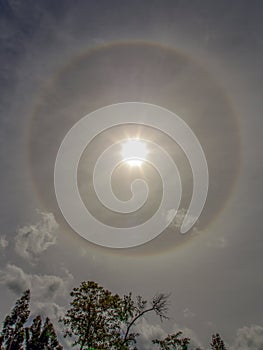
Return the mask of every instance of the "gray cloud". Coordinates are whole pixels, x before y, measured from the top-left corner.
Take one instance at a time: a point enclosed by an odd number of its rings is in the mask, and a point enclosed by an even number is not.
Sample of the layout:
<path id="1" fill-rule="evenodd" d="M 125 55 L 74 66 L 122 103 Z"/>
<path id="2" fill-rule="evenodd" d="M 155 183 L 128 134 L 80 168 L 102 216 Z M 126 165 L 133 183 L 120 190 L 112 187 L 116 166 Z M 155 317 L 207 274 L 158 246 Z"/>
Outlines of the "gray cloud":
<path id="1" fill-rule="evenodd" d="M 231 350 L 263 350 L 263 326 L 257 325 L 249 326 L 245 326 L 237 330 L 236 338 L 232 346 L 226 346 Z M 162 339 L 167 336 L 167 332 L 159 325 L 153 325 L 149 323 L 146 319 L 142 319 L 142 321 L 135 327 L 135 331 L 138 331 L 140 334 L 138 341 L 139 348 L 143 350 L 149 350 L 155 348 L 151 340 L 157 338 Z M 184 337 L 190 337 L 190 345 L 194 348 L 199 347 L 205 350 L 205 347 L 200 340 L 194 330 L 187 327 L 181 327 L 175 323 L 172 328 L 172 331 L 169 333 L 176 333 L 180 330 L 182 332 Z"/>
<path id="2" fill-rule="evenodd" d="M 0 236 L 0 250 L 5 250 L 8 246 L 8 242 L 5 236 Z"/>
<path id="3" fill-rule="evenodd" d="M 69 285 L 72 281 L 73 277 L 67 272 L 64 278 L 54 275 L 50 275 L 28 274 L 23 271 L 23 269 L 15 265 L 8 264 L 5 269 L 0 271 L 0 283 L 5 285 L 9 289 L 17 295 L 19 295 L 27 289 L 31 289 L 32 300 L 42 300 L 50 302 L 50 300 L 54 300 L 58 297 L 64 296 L 68 289 Z"/>
<path id="4" fill-rule="evenodd" d="M 15 250 L 18 255 L 32 262 L 34 262 L 38 257 L 42 253 L 46 250 L 51 246 L 55 244 L 57 239 L 56 232 L 58 225 L 52 213 L 48 213 L 40 212 L 41 218 L 39 222 L 33 225 L 27 225 L 23 227 L 18 229 L 17 235 L 15 238 Z"/>
<path id="5" fill-rule="evenodd" d="M 160 324 L 150 324 L 144 317 L 141 322 L 134 328 L 140 335 L 138 341 L 139 349 L 146 350 L 151 350 L 157 347 L 151 343 L 153 339 L 164 339 L 169 333 L 163 329 Z M 195 348 L 197 347 L 204 348 L 202 344 L 196 334 L 192 329 L 185 327 L 179 327 L 178 324 L 174 324 L 169 334 L 178 333 L 176 332 L 181 331 L 183 337 L 190 337 L 190 345 Z"/>
<path id="6" fill-rule="evenodd" d="M 60 338 L 63 339 L 63 331 L 62 326 L 58 321 L 65 313 L 65 307 L 61 304 L 63 299 L 66 295 L 73 280 L 73 276 L 67 271 L 65 271 L 65 276 L 63 277 L 52 275 L 28 274 L 19 267 L 15 265 L 8 264 L 4 270 L 0 270 L 0 284 L 4 285 L 18 296 L 21 296 L 21 293 L 27 289 L 30 289 L 31 293 L 31 299 L 30 308 L 32 316 L 40 315 L 43 317 L 49 317 L 54 324 Z M 68 341 L 62 340 L 65 349 L 70 349 L 71 347 Z"/>
<path id="7" fill-rule="evenodd" d="M 237 330 L 236 338 L 232 346 L 226 346 L 231 350 L 263 350 L 263 326 L 257 325 L 249 326 L 245 326 Z M 140 333 L 140 337 L 138 339 L 138 344 L 140 349 L 145 350 L 150 350 L 156 347 L 152 344 L 152 340 L 157 338 L 162 339 L 167 336 L 167 332 L 159 325 L 154 324 L 150 324 L 146 319 L 142 319 L 140 323 L 136 325 L 135 330 Z M 175 323 L 172 328 L 172 331 L 169 333 L 176 333 L 179 331 L 181 331 L 184 337 L 190 337 L 190 346 L 194 348 L 199 347 L 203 349 L 207 348 L 202 344 L 194 330 L 187 327 L 181 327 Z"/>
<path id="8" fill-rule="evenodd" d="M 6 285 L 8 289 L 12 291 L 17 295 L 19 295 L 24 291 L 30 288 L 31 284 L 29 279 L 27 277 L 22 269 L 14 265 L 12 265 L 8 264 L 5 269 L 0 271 L 0 283 Z"/>
<path id="9" fill-rule="evenodd" d="M 65 307 L 57 304 L 58 303 L 52 302 L 35 302 L 32 306 L 32 311 L 33 315 L 39 314 L 43 316 L 44 317 L 49 317 L 53 322 L 57 322 L 65 313 Z"/>
<path id="10" fill-rule="evenodd" d="M 63 306 L 73 281 L 73 276 L 66 270 L 64 271 L 65 275 L 62 277 L 55 275 L 28 274 L 21 268 L 15 265 L 8 264 L 3 270 L 0 270 L 0 283 L 6 287 L 19 297 L 26 289 L 30 289 L 31 293 L 31 299 L 30 308 L 32 316 L 40 315 L 43 317 L 49 317 L 53 323 L 62 342 L 65 349 L 70 349 L 71 347 L 69 342 L 63 339 L 63 327 L 58 321 L 65 313 L 66 308 Z"/>
<path id="11" fill-rule="evenodd" d="M 175 323 L 173 326 L 172 331 L 174 333 L 178 333 L 176 332 L 181 331 L 183 335 L 183 337 L 187 337 L 190 338 L 190 347 L 197 348 L 195 347 L 199 347 L 203 349 L 204 347 L 199 338 L 193 329 L 191 329 L 187 327 L 179 327 L 179 325 Z"/>
<path id="12" fill-rule="evenodd" d="M 138 345 L 138 348 L 144 350 L 150 350 L 154 348 L 156 347 L 152 344 L 152 339 L 160 339 L 164 338 L 167 334 L 161 326 L 156 324 L 151 324 L 144 318 L 143 318 L 140 323 L 137 324 L 134 330 L 140 334 L 137 341 Z"/>
<path id="13" fill-rule="evenodd" d="M 249 327 L 247 326 L 246 326 L 237 330 L 237 336 L 234 344 L 231 348 L 231 350 L 263 350 L 263 326 L 257 325 L 253 325 Z"/>

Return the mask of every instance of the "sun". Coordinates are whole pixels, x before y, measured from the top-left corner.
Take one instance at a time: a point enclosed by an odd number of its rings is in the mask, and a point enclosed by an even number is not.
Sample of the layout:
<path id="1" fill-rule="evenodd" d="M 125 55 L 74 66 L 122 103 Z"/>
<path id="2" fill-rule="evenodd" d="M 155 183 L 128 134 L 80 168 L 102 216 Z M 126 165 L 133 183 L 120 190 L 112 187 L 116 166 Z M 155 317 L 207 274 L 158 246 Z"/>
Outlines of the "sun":
<path id="1" fill-rule="evenodd" d="M 140 167 L 143 163 L 145 160 L 148 153 L 147 146 L 146 148 L 146 143 L 140 139 L 136 138 L 137 139 L 129 139 L 122 143 L 122 152 L 123 161 L 132 167 Z"/>

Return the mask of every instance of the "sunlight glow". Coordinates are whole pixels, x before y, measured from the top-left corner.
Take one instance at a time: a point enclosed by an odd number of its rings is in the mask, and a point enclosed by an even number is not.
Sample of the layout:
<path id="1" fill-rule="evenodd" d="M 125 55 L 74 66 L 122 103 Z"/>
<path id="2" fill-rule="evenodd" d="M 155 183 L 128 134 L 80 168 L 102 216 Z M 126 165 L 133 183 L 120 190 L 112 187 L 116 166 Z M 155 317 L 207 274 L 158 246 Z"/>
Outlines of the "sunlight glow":
<path id="1" fill-rule="evenodd" d="M 145 142 L 139 139 L 129 139 L 123 143 L 122 146 L 122 153 L 123 159 L 129 166 L 134 167 L 140 167 L 143 163 L 146 158 L 148 151 Z"/>

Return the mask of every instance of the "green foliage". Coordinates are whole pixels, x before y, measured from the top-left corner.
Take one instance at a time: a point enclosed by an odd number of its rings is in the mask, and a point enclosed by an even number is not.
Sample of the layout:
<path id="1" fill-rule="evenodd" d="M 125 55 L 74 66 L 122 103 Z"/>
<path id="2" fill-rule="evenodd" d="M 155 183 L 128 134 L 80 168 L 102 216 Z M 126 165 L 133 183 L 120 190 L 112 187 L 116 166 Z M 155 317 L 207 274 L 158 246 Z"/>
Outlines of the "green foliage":
<path id="1" fill-rule="evenodd" d="M 53 325 L 47 317 L 43 326 L 42 325 L 42 321 L 40 316 L 36 316 L 32 322 L 31 326 L 26 328 L 25 350 L 37 350 L 41 349 L 50 350 L 62 350 L 62 346 L 59 344 Z"/>
<path id="2" fill-rule="evenodd" d="M 62 346 L 59 344 L 53 325 L 47 317 L 43 326 L 42 325 L 42 321 L 40 316 L 36 316 L 32 322 L 31 326 L 25 327 L 25 325 L 28 321 L 30 313 L 29 307 L 30 297 L 30 291 L 28 290 L 23 293 L 22 297 L 18 299 L 14 307 L 11 312 L 11 315 L 7 315 L 4 321 L 0 337 L 0 350 L 62 350 Z"/>
<path id="3" fill-rule="evenodd" d="M 169 296 L 162 293 L 157 295 L 153 297 L 149 304 L 147 300 L 143 300 L 141 296 L 137 296 L 135 303 L 131 298 L 131 294 L 125 297 L 129 299 L 129 306 L 130 304 L 129 312 L 127 315 L 125 322 L 126 329 L 123 341 L 121 344 L 124 346 L 125 345 L 130 349 L 137 349 L 131 345 L 136 343 L 136 338 L 140 333 L 131 333 L 132 326 L 134 326 L 138 320 L 142 318 L 146 313 L 153 312 L 160 317 L 161 321 L 168 318 L 166 314 L 168 310 L 167 305 L 167 301 Z"/>
<path id="4" fill-rule="evenodd" d="M 218 334 L 213 334 L 212 337 L 212 342 L 210 343 L 211 347 L 211 350 L 226 350 L 226 348 L 224 342 L 221 338 L 219 334 L 217 333 Z"/>
<path id="5" fill-rule="evenodd" d="M 139 334 L 131 330 L 144 315 L 150 312 L 154 312 L 162 320 L 167 318 L 167 307 L 168 295 L 162 294 L 155 295 L 150 301 L 144 300 L 140 295 L 133 299 L 131 293 L 122 297 L 117 294 L 113 294 L 96 283 L 91 281 L 87 282 L 82 282 L 79 287 L 73 289 L 70 294 L 72 298 L 70 308 L 66 313 L 63 319 L 59 320 L 65 325 L 65 330 L 64 337 L 73 337 L 73 346 L 79 346 L 79 350 L 137 350 L 136 346 L 136 340 Z M 30 293 L 28 289 L 16 303 L 10 314 L 5 318 L 0 336 L 0 350 L 62 350 L 62 346 L 60 345 L 53 325 L 47 317 L 43 323 L 41 316 L 36 316 L 30 324 L 28 323 L 30 313 L 29 309 Z M 182 332 L 167 335 L 163 340 L 155 339 L 151 342 L 161 350 L 189 350 L 190 339 L 182 336 Z M 226 350 L 224 343 L 219 334 L 212 334 L 211 350 Z"/>
<path id="6" fill-rule="evenodd" d="M 81 349 L 87 349 L 91 348 L 100 349 L 115 349 L 121 341 L 121 323 L 126 317 L 126 313 L 129 312 L 129 305 L 123 305 L 122 299 L 116 294 L 114 295 L 109 291 L 98 285 L 97 283 L 88 281 L 89 282 L 82 282 L 78 288 L 74 288 L 70 294 L 73 299 L 71 303 L 71 307 L 67 312 L 63 320 L 62 321 L 67 328 L 65 332 L 65 337 L 70 337 L 74 336 L 74 341 L 73 345 L 79 345 Z"/>
<path id="7" fill-rule="evenodd" d="M 160 294 L 154 297 L 149 303 L 140 296 L 133 300 L 131 293 L 122 297 L 107 290 L 92 281 L 87 282 L 82 282 L 78 288 L 74 288 L 70 295 L 73 299 L 70 307 L 62 321 L 66 328 L 64 337 L 74 337 L 73 346 L 79 345 L 81 349 L 92 349 L 90 348 L 113 350 L 117 349 L 124 350 L 135 350 L 136 337 L 140 334 L 132 332 L 132 328 L 141 317 L 149 312 L 155 312 L 162 320 L 166 318 L 168 295 Z"/>
<path id="8" fill-rule="evenodd" d="M 155 344 L 158 344 L 160 350 L 187 350 L 190 342 L 190 339 L 188 338 L 181 338 L 182 332 L 179 332 L 175 334 L 168 335 L 165 339 L 161 340 L 156 339 L 152 341 L 154 345 Z"/>
<path id="9" fill-rule="evenodd" d="M 29 290 L 26 290 L 20 299 L 18 299 L 12 311 L 11 310 L 11 315 L 6 316 L 5 321 L 4 319 L 1 335 L 1 348 L 9 350 L 19 350 L 23 349 L 23 345 L 25 333 L 24 325 L 28 319 L 30 312 L 29 310 L 30 292 Z"/>

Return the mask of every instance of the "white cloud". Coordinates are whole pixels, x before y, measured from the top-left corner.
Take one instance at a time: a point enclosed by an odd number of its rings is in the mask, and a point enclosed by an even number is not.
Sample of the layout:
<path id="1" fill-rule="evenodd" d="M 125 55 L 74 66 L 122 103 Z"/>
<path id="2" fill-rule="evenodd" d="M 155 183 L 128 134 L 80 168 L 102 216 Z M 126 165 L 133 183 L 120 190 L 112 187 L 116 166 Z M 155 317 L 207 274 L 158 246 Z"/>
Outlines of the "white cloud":
<path id="1" fill-rule="evenodd" d="M 206 243 L 208 247 L 217 248 L 225 248 L 227 245 L 227 241 L 225 237 L 223 236 L 219 237 L 210 237 L 207 241 L 207 243 Z"/>
<path id="2" fill-rule="evenodd" d="M 52 302 L 36 302 L 38 301 L 34 302 L 32 306 L 31 311 L 34 316 L 39 314 L 44 317 L 48 317 L 50 318 L 52 322 L 57 323 L 57 321 L 61 318 L 62 318 L 65 313 L 65 307 L 57 304 L 58 303 Z"/>
<path id="3" fill-rule="evenodd" d="M 263 350 L 263 326 L 257 325 L 253 325 L 249 327 L 246 327 L 248 326 L 238 329 L 237 334 L 237 336 L 234 344 L 231 348 L 231 350 Z"/>
<path id="4" fill-rule="evenodd" d="M 15 250 L 18 255 L 32 262 L 34 262 L 38 257 L 42 253 L 46 250 L 51 246 L 55 244 L 57 239 L 56 232 L 58 225 L 52 213 L 48 213 L 38 212 L 41 216 L 41 220 L 37 223 L 33 225 L 27 225 L 19 229 L 15 238 Z"/>
<path id="5" fill-rule="evenodd" d="M 179 327 L 175 322 L 174 326 L 173 324 L 172 333 L 176 333 L 179 331 L 183 332 L 182 333 L 182 337 L 185 337 L 190 338 L 190 349 L 191 347 L 195 348 L 198 347 L 203 349 L 204 347 L 194 330 L 191 329 L 186 327 Z"/>
<path id="6" fill-rule="evenodd" d="M 65 339 L 64 336 L 64 329 L 63 325 L 58 321 L 64 316 L 66 311 L 66 307 L 60 305 L 55 302 L 40 302 L 36 301 L 33 303 L 31 303 L 30 312 L 31 310 L 31 316 L 35 317 L 37 315 L 41 315 L 43 319 L 47 317 L 50 319 L 54 326 L 58 337 L 60 342 L 63 346 L 63 349 L 72 349 L 72 340 L 70 339 Z"/>
<path id="7" fill-rule="evenodd" d="M 167 222 L 171 222 L 170 225 L 171 226 L 176 229 L 178 229 L 180 228 L 184 218 L 186 211 L 185 209 L 179 209 L 177 212 L 177 214 L 175 209 L 171 209 L 167 211 L 166 218 Z"/>
<path id="8" fill-rule="evenodd" d="M 186 217 L 187 209 L 183 208 L 179 209 L 176 213 L 176 210 L 173 208 L 166 212 L 166 221 L 169 222 L 170 222 L 169 227 L 173 228 L 175 231 L 179 231 L 181 227 L 185 217 Z M 190 216 L 189 219 L 190 221 L 194 221 L 196 218 Z M 194 232 L 196 233 L 198 232 L 196 227 L 193 227 Z M 198 223 L 198 220 L 195 222 Z"/>
<path id="9" fill-rule="evenodd" d="M 5 236 L 0 236 L 0 250 L 5 250 L 8 246 L 8 242 Z"/>
<path id="10" fill-rule="evenodd" d="M 183 311 L 183 313 L 184 317 L 188 319 L 190 318 L 194 318 L 196 316 L 195 313 L 192 312 L 189 308 L 185 308 Z"/>
<path id="11" fill-rule="evenodd" d="M 193 330 L 185 327 L 180 327 L 176 324 L 174 324 L 170 332 L 165 331 L 159 324 L 150 324 L 144 317 L 134 328 L 134 330 L 141 334 L 137 339 L 138 348 L 142 350 L 151 350 L 159 348 L 151 342 L 154 339 L 163 339 L 169 334 L 175 334 L 180 331 L 182 332 L 182 337 L 186 337 L 190 338 L 190 347 L 196 348 L 197 347 L 204 348 L 202 344 L 196 334 Z"/>
<path id="12" fill-rule="evenodd" d="M 54 300 L 58 297 L 64 296 L 67 291 L 69 286 L 74 278 L 68 273 L 64 278 L 54 275 L 50 275 L 28 274 L 24 272 L 21 268 L 15 265 L 8 264 L 5 269 L 0 271 L 0 283 L 6 285 L 6 287 L 12 291 L 16 294 L 19 295 L 27 289 L 30 289 L 31 291 L 32 300 L 42 300 L 50 302 L 52 300 Z"/>
<path id="13" fill-rule="evenodd" d="M 55 326 L 57 334 L 64 345 L 64 349 L 71 349 L 70 342 L 63 339 L 63 331 L 62 326 L 58 321 L 65 313 L 66 308 L 61 304 L 64 297 L 67 296 L 73 281 L 73 277 L 67 270 L 63 278 L 59 276 L 51 275 L 27 274 L 21 268 L 14 265 L 8 264 L 4 270 L 0 270 L 0 284 L 4 285 L 19 297 L 26 289 L 30 289 L 31 293 L 30 311 L 32 316 L 40 315 L 44 318 L 49 317 Z"/>
<path id="14" fill-rule="evenodd" d="M 155 348 L 154 344 L 152 342 L 153 339 L 161 339 L 166 338 L 167 334 L 160 325 L 153 325 L 148 322 L 145 318 L 141 318 L 143 319 L 134 327 L 134 331 L 140 333 L 140 336 L 137 338 L 138 348 L 142 350 L 151 350 Z"/>

